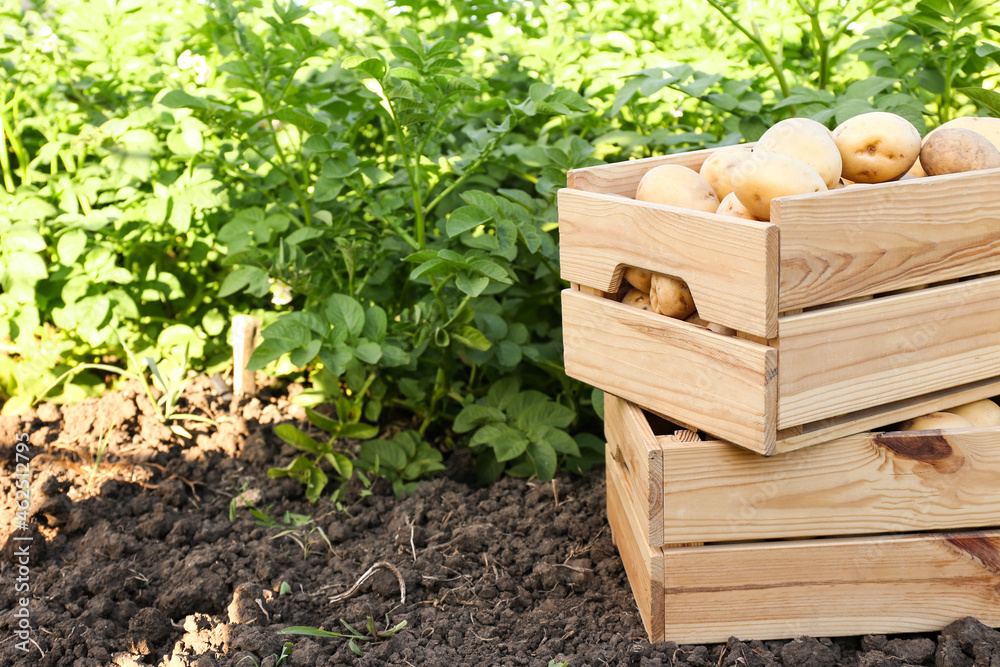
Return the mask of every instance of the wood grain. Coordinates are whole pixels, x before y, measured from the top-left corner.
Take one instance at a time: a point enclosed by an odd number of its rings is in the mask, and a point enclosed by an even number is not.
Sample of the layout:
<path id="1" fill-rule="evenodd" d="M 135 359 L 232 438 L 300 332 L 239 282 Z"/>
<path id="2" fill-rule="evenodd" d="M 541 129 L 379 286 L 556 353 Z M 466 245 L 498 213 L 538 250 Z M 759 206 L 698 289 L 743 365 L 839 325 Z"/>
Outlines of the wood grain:
<path id="1" fill-rule="evenodd" d="M 1000 396 L 1000 378 L 990 378 L 980 381 L 882 405 L 808 424 L 801 428 L 801 434 L 793 434 L 787 431 L 779 431 L 776 449 L 777 454 L 785 453 L 864 431 L 874 429 L 932 412 L 939 411 L 974 401 Z"/>
<path id="2" fill-rule="evenodd" d="M 608 462 L 606 470 L 608 520 L 618 549 L 644 626 L 651 642 L 663 641 L 664 623 L 664 607 L 662 557 L 662 549 L 651 548 L 642 536 L 643 532 L 637 522 L 638 516 L 634 514 L 626 501 L 621 478 L 609 452 L 605 452 Z"/>
<path id="3" fill-rule="evenodd" d="M 606 393 L 604 398 L 605 424 L 605 436 L 607 441 L 608 465 L 618 468 L 622 482 L 621 492 L 637 522 L 639 533 L 649 544 L 660 545 L 664 543 L 663 532 L 663 454 L 662 449 L 641 409 L 632 403 Z"/>
<path id="4" fill-rule="evenodd" d="M 706 159 L 716 151 L 737 150 L 753 146 L 753 143 L 741 145 L 700 150 L 628 161 L 572 170 L 568 172 L 567 181 L 569 188 L 597 193 L 614 194 L 633 198 L 643 175 L 656 166 L 665 165 L 680 165 L 698 171 Z"/>
<path id="5" fill-rule="evenodd" d="M 778 428 L 803 424 L 1000 375 L 1000 277 L 987 277 L 779 319 Z"/>
<path id="6" fill-rule="evenodd" d="M 259 344 L 260 336 L 261 320 L 255 316 L 243 315 L 238 315 L 233 318 L 232 324 L 234 359 L 234 385 L 233 392 L 235 397 L 253 396 L 256 392 L 255 372 L 245 369 L 253 352 Z"/>
<path id="7" fill-rule="evenodd" d="M 773 453 L 776 439 L 775 350 L 734 337 L 724 336 L 684 322 L 571 290 L 563 290 L 562 297 L 565 369 L 568 375 L 667 416 L 678 414 L 688 424 L 760 453 Z"/>
<path id="8" fill-rule="evenodd" d="M 659 441 L 663 448 L 663 542 L 703 541 L 708 542 L 853 535 L 992 527 L 1000 520 L 1000 428 L 985 428 L 921 434 L 905 433 L 860 434 L 766 459 L 723 442 L 679 444 L 664 436 Z"/>
<path id="9" fill-rule="evenodd" d="M 774 337 L 777 331 L 778 227 L 768 224 L 563 188 L 558 194 L 561 278 L 607 293 L 617 292 L 626 267 L 631 266 L 681 278 L 688 283 L 702 319 L 763 337 Z"/>
<path id="10" fill-rule="evenodd" d="M 937 631 L 966 616 L 974 616 L 987 625 L 1000 626 L 1000 531 L 923 534 L 906 536 L 820 539 L 663 549 L 665 639 L 681 643 L 725 642 L 732 634 L 743 639 L 786 639 L 801 636 L 830 636 Z"/>
<path id="11" fill-rule="evenodd" d="M 1000 269 L 1000 207 L 996 195 L 1000 182 L 1000 169 L 988 170 L 845 189 L 776 199 L 772 204 L 771 221 L 781 226 L 780 310 L 839 301 L 851 297 L 882 292 L 949 279 L 986 273 Z"/>

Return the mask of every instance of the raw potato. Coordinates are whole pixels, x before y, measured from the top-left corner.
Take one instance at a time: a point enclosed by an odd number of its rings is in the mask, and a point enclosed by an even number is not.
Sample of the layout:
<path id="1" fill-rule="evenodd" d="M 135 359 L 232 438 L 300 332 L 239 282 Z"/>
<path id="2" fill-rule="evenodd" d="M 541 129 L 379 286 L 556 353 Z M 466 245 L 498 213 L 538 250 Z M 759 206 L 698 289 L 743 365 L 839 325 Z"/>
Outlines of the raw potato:
<path id="1" fill-rule="evenodd" d="M 939 128 L 928 136 L 920 152 L 920 160 L 923 168 L 929 176 L 980 170 L 1000 167 L 1000 151 L 983 136 L 975 131 L 961 128 Z"/>
<path id="2" fill-rule="evenodd" d="M 720 203 L 711 185 L 694 170 L 678 165 L 662 165 L 652 169 L 641 178 L 636 195 L 637 200 L 715 213 Z"/>
<path id="3" fill-rule="evenodd" d="M 713 323 L 708 323 L 708 329 L 719 334 L 727 336 L 737 336 L 737 331 L 730 327 L 724 325 Z"/>
<path id="4" fill-rule="evenodd" d="M 858 182 L 873 183 L 890 181 L 907 172 L 913 165 L 920 154 L 921 144 L 920 134 L 910 122 L 898 115 L 886 112 L 870 112 L 853 117 L 840 124 L 833 132 L 834 139 L 842 157 L 843 165 L 842 177 Z"/>
<path id="5" fill-rule="evenodd" d="M 688 287 L 684 282 L 672 277 L 653 273 L 650 299 L 653 310 L 669 317 L 680 319 L 684 319 L 696 312 L 693 297 Z"/>
<path id="6" fill-rule="evenodd" d="M 769 220 L 771 200 L 778 197 L 827 190 L 826 184 L 817 171 L 799 159 L 779 153 L 759 153 L 755 151 L 752 157 L 745 160 L 734 168 L 733 175 L 734 194 L 750 213 L 760 220 Z"/>
<path id="7" fill-rule="evenodd" d="M 974 426 L 969 420 L 961 416 L 947 412 L 935 412 L 909 420 L 900 425 L 900 431 L 911 431 L 932 430 L 956 428 L 966 428 Z"/>
<path id="8" fill-rule="evenodd" d="M 753 216 L 739 200 L 734 192 L 732 192 L 723 198 L 717 211 L 718 214 L 752 220 L 759 220 Z"/>
<path id="9" fill-rule="evenodd" d="M 709 322 L 701 318 L 697 311 L 686 318 L 685 321 L 692 324 L 706 328 L 711 331 L 729 336 L 736 336 L 736 330 L 726 326 Z"/>
<path id="10" fill-rule="evenodd" d="M 989 399 L 983 399 L 978 401 L 973 402 L 962 405 L 955 408 L 950 408 L 949 412 L 965 418 L 975 426 L 980 427 L 991 427 L 1000 426 L 1000 405 Z"/>
<path id="11" fill-rule="evenodd" d="M 648 311 L 653 311 L 648 293 L 643 292 L 638 289 L 633 288 L 626 293 L 621 302 L 622 304 L 642 309 Z"/>
<path id="12" fill-rule="evenodd" d="M 649 271 L 632 267 L 627 267 L 624 273 L 624 277 L 630 285 L 640 291 L 648 294 L 651 288 L 651 272 Z"/>
<path id="13" fill-rule="evenodd" d="M 697 311 L 696 311 L 685 319 L 685 321 L 694 325 L 706 328 L 709 326 L 709 322 L 701 318 Z"/>
<path id="14" fill-rule="evenodd" d="M 984 137 L 1000 150 L 1000 118 L 986 117 L 964 117 L 953 119 L 943 124 L 928 134 L 924 140 L 925 142 L 938 131 L 943 129 L 956 128 L 972 130 L 978 133 Z"/>
<path id="15" fill-rule="evenodd" d="M 828 189 L 833 189 L 839 181 L 842 173 L 842 158 L 831 131 L 819 122 L 806 118 L 790 118 L 776 123 L 763 134 L 755 146 L 754 151 L 786 154 L 799 159 L 813 167 L 823 179 Z"/>
<path id="16" fill-rule="evenodd" d="M 734 149 L 720 149 L 707 158 L 701 167 L 699 173 L 712 187 L 718 199 L 722 200 L 732 192 L 731 175 L 732 169 L 740 162 L 751 155 L 751 147 L 742 146 Z"/>

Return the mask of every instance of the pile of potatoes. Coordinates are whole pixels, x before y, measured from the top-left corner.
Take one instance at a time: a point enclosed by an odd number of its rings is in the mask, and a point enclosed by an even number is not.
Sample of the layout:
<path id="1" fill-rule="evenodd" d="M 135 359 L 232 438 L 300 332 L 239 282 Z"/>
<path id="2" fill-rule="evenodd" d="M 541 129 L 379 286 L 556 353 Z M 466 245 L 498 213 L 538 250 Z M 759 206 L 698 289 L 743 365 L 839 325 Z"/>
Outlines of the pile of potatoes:
<path id="1" fill-rule="evenodd" d="M 674 277 L 654 273 L 629 266 L 625 271 L 624 277 L 628 284 L 621 303 L 689 322 L 726 335 L 735 335 L 735 330 L 721 325 L 711 324 L 703 320 L 698 316 L 690 289 L 684 282 Z"/>
<path id="2" fill-rule="evenodd" d="M 940 126 L 922 140 L 918 131 L 906 118 L 887 112 L 871 112 L 849 118 L 832 131 L 817 121 L 804 118 L 785 119 L 768 129 L 754 146 L 736 146 L 714 152 L 697 171 L 680 165 L 662 165 L 649 170 L 639 183 L 635 199 L 752 220 L 769 221 L 771 201 L 777 197 L 885 182 L 1000 167 L 1000 118 L 971 117 L 955 119 Z M 734 330 L 705 322 L 698 317 L 691 293 L 683 280 L 630 267 L 624 274 L 629 286 L 622 303 L 694 323 L 733 336 Z"/>
<path id="3" fill-rule="evenodd" d="M 753 147 L 735 147 L 714 152 L 704 163 L 699 172 L 679 165 L 662 165 L 647 172 L 639 184 L 635 199 L 760 221 L 769 221 L 771 200 L 777 197 L 883 182 L 1000 167 L 1000 118 L 961 118 L 945 123 L 922 139 L 916 128 L 905 118 L 888 112 L 871 112 L 848 119 L 832 131 L 818 122 L 804 118 L 786 119 L 769 128 Z"/>
<path id="4" fill-rule="evenodd" d="M 1000 405 L 989 399 L 982 399 L 940 412 L 935 412 L 905 421 L 898 426 L 898 430 L 905 431 L 914 431 L 961 428 L 978 427 L 993 427 L 1000 426 Z"/>

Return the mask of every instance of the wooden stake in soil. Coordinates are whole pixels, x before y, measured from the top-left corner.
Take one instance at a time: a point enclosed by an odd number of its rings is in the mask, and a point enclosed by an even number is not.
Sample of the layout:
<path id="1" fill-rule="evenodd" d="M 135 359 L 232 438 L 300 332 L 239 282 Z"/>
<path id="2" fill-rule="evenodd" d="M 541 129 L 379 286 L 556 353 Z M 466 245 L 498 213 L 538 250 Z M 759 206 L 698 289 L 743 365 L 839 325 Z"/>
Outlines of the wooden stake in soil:
<path id="1" fill-rule="evenodd" d="M 260 318 L 244 315 L 237 315 L 233 319 L 234 381 L 233 393 L 237 397 L 256 394 L 255 373 L 246 369 L 247 364 L 254 350 L 258 346 L 261 323 Z"/>

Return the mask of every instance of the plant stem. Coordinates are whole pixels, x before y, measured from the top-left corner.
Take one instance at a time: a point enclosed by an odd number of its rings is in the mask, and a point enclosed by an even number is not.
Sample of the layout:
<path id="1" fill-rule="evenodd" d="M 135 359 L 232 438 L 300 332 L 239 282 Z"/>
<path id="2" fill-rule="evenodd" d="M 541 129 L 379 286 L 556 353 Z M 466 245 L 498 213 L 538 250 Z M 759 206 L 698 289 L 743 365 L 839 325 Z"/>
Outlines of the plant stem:
<path id="1" fill-rule="evenodd" d="M 463 173 L 427 205 L 424 210 L 424 216 L 428 215 L 443 199 L 471 176 L 491 154 L 500 141 L 513 129 L 513 127 L 493 140 L 488 145 L 471 165 L 465 169 Z"/>
<path id="2" fill-rule="evenodd" d="M 6 146 L 6 140 L 8 137 L 6 115 L 0 115 L 0 168 L 2 168 L 5 190 L 12 195 L 15 191 L 15 186 L 12 174 L 10 161 Z"/>
<path id="3" fill-rule="evenodd" d="M 415 221 L 415 230 L 414 239 L 416 243 L 415 249 L 421 250 L 426 248 L 426 234 L 424 213 L 421 194 L 420 169 L 419 165 L 420 155 L 412 156 L 413 163 L 411 165 L 411 157 L 408 143 L 391 103 L 386 96 L 386 109 L 389 115 L 396 134 L 412 193 Z"/>
<path id="4" fill-rule="evenodd" d="M 471 299 L 472 296 L 466 295 L 455 310 L 452 315 L 450 319 L 444 324 L 442 328 L 446 328 L 452 324 L 458 317 L 465 308 Z"/>
<path id="5" fill-rule="evenodd" d="M 246 60 L 244 44 L 240 34 L 240 30 L 234 20 L 231 24 L 230 33 L 237 44 L 236 53 L 240 61 L 251 77 L 257 93 L 264 104 L 265 115 L 269 117 L 275 112 L 275 105 L 268 92 L 266 83 L 261 81 L 256 72 Z M 306 227 L 312 227 L 312 217 L 311 206 L 295 176 L 291 172 L 286 157 L 275 132 L 271 128 L 267 128 L 278 159 L 282 163 L 283 171 L 299 202 Z M 255 149 L 258 154 L 270 163 L 272 161 Z M 281 96 L 284 97 L 284 89 Z"/>
<path id="6" fill-rule="evenodd" d="M 706 0 L 714 8 L 735 28 L 744 35 L 756 46 L 768 63 L 775 75 L 782 93 L 782 97 L 788 97 L 791 93 L 784 71 L 778 62 L 773 51 L 769 48 L 760 35 L 755 21 L 751 20 L 753 32 L 749 30 L 718 0 Z"/>

